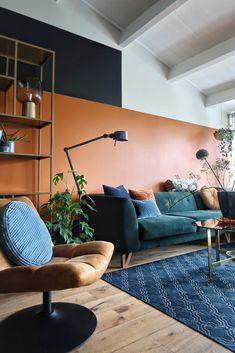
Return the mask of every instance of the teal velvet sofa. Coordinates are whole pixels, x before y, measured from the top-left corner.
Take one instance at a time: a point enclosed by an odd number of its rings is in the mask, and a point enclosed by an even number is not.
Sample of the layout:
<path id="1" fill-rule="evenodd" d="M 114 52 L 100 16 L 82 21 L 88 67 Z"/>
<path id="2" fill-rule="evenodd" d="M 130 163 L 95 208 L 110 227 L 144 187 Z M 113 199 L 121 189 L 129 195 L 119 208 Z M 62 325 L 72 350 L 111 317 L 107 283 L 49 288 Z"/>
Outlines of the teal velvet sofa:
<path id="1" fill-rule="evenodd" d="M 204 206 L 199 193 L 190 194 L 185 192 L 156 192 L 154 195 L 158 206 L 161 212 L 161 216 L 139 219 L 137 217 L 135 209 L 131 199 L 125 198 L 108 196 L 101 194 L 92 194 L 91 196 L 95 203 L 96 212 L 87 211 L 89 215 L 89 225 L 95 229 L 94 238 L 97 240 L 106 240 L 112 242 L 115 247 L 115 251 L 121 254 L 122 264 L 123 267 L 127 266 L 132 253 L 144 249 L 148 249 L 166 245 L 177 244 L 206 238 L 206 230 L 197 228 L 192 222 L 212 218 L 218 218 L 222 216 L 220 211 L 208 209 Z"/>

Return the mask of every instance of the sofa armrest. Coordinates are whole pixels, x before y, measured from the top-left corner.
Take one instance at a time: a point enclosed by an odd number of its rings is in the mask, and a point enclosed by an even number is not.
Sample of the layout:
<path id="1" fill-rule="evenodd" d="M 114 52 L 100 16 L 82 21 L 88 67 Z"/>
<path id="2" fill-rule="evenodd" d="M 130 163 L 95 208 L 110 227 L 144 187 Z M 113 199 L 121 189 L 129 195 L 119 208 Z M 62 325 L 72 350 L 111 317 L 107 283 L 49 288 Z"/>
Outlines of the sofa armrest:
<path id="1" fill-rule="evenodd" d="M 105 240 L 113 243 L 116 251 L 122 254 L 125 254 L 130 252 L 139 250 L 140 246 L 138 227 L 138 221 L 135 209 L 131 200 L 126 198 L 122 198 L 95 194 L 89 196 L 91 196 L 95 203 L 95 208 L 97 211 L 86 210 L 89 217 L 89 225 L 95 229 L 94 238 L 97 240 Z"/>

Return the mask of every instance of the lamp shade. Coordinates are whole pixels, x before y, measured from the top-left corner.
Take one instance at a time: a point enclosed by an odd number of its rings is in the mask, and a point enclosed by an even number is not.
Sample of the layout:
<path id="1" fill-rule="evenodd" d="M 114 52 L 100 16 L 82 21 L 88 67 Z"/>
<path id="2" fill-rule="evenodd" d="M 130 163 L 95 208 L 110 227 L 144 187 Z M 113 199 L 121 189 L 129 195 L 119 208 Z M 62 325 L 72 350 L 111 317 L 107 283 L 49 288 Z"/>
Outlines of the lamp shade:
<path id="1" fill-rule="evenodd" d="M 110 134 L 110 137 L 114 139 L 116 141 L 128 141 L 128 132 L 126 131 L 115 131 L 114 133 Z"/>

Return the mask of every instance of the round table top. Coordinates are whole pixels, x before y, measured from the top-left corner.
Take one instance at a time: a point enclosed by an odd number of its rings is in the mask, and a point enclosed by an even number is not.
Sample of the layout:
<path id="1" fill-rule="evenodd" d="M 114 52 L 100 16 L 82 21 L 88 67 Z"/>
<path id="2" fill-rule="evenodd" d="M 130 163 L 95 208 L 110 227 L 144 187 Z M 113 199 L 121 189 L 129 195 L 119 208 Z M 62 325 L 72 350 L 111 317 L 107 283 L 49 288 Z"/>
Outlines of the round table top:
<path id="1" fill-rule="evenodd" d="M 222 217 L 223 218 L 211 219 L 210 219 L 199 221 L 194 222 L 195 225 L 200 228 L 212 229 L 225 230 L 231 231 L 235 231 L 235 220 Z"/>

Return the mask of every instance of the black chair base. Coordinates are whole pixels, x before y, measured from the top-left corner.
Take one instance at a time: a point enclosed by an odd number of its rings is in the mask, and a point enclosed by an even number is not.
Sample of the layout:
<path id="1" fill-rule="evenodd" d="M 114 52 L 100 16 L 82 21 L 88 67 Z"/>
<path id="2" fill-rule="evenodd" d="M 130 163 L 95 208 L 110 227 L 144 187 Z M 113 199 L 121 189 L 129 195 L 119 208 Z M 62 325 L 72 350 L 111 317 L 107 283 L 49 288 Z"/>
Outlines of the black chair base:
<path id="1" fill-rule="evenodd" d="M 96 317 L 91 310 L 79 305 L 68 303 L 52 303 L 52 313 L 47 313 L 42 310 L 42 305 L 31 307 L 20 311 L 4 319 L 0 324 L 0 351 L 3 353 L 66 353 L 81 345 L 92 335 L 96 328 L 97 322 Z"/>

